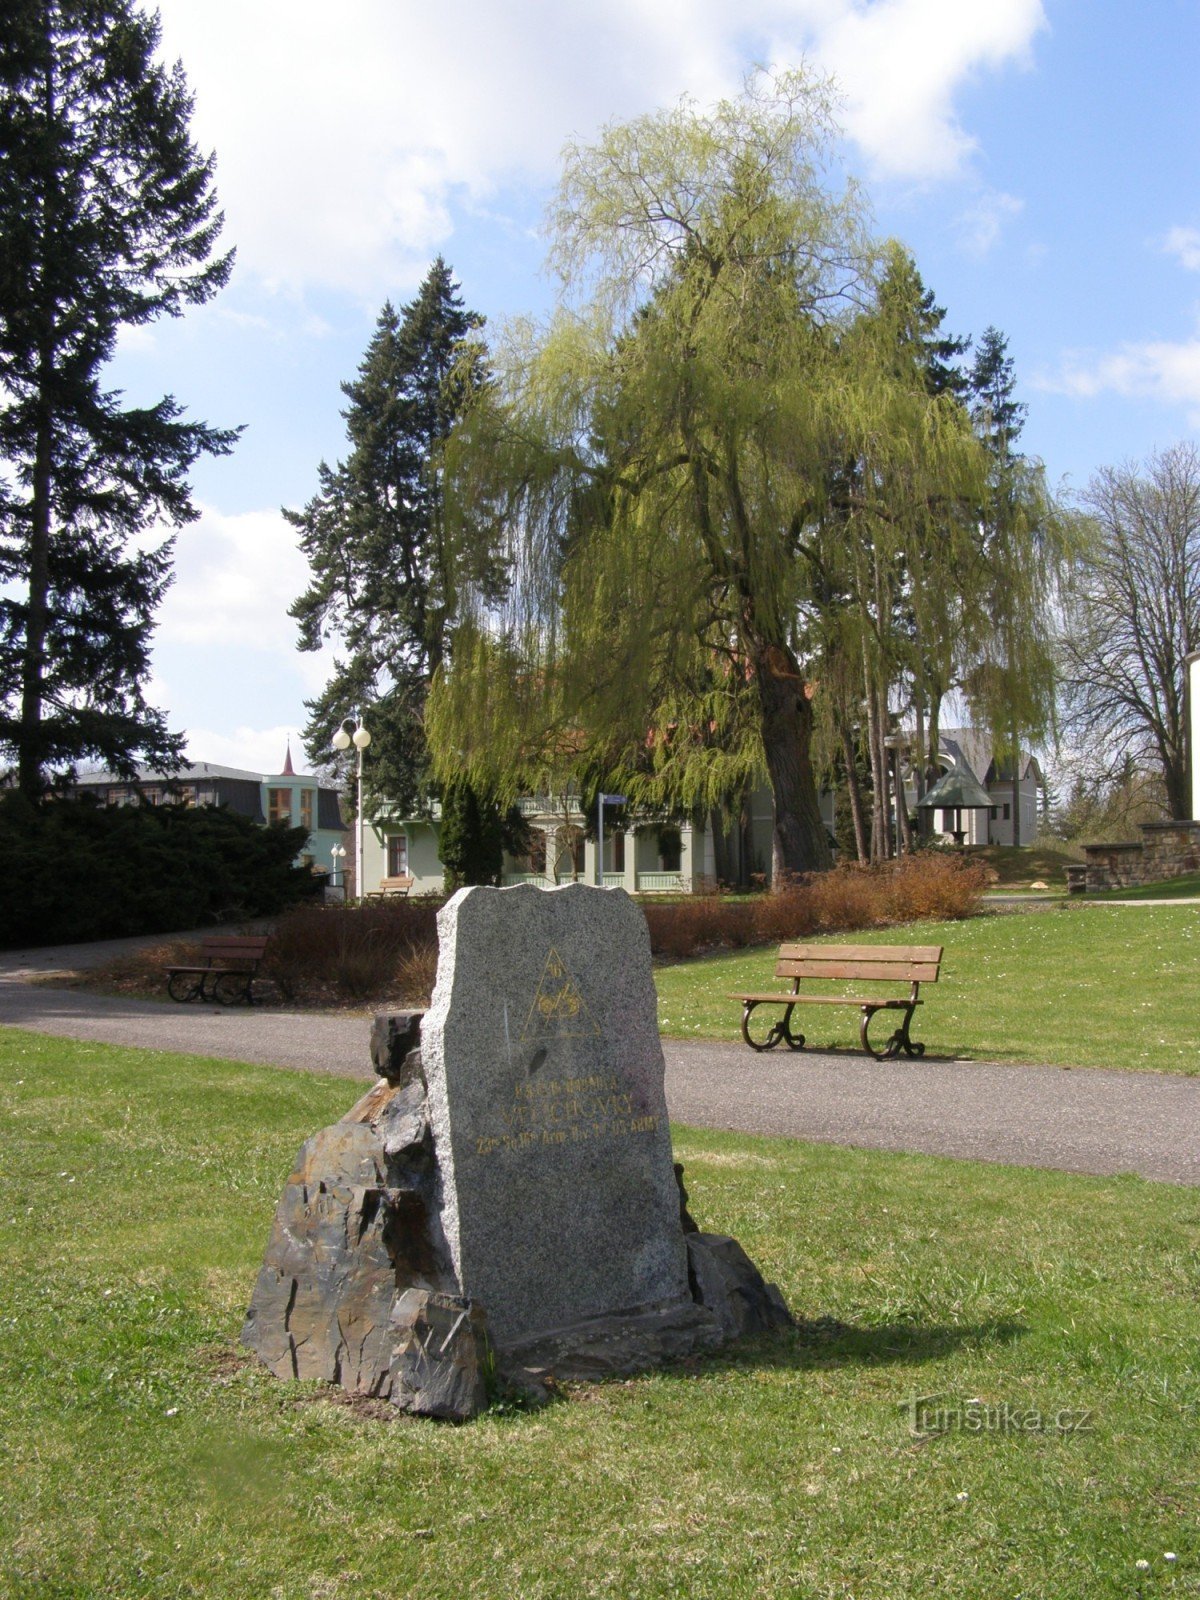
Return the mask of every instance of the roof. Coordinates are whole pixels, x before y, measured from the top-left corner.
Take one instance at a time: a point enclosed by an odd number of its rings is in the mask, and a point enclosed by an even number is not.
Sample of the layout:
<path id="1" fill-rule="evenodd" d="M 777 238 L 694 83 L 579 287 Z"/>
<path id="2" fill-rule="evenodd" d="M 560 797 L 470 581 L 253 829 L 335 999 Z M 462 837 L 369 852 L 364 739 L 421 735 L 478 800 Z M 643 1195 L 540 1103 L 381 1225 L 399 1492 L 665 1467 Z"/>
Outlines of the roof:
<path id="1" fill-rule="evenodd" d="M 991 809 L 995 801 L 967 768 L 956 765 L 949 770 L 929 791 L 918 804 L 918 809 Z"/>
<path id="2" fill-rule="evenodd" d="M 939 757 L 967 770 L 984 785 L 1012 782 L 1011 755 L 997 755 L 990 736 L 986 731 L 967 728 L 948 728 L 939 733 Z M 1021 780 L 1032 776 L 1038 784 L 1042 782 L 1042 774 L 1035 757 L 1022 749 L 1019 762 Z"/>
<path id="3" fill-rule="evenodd" d="M 335 788 L 310 774 L 297 774 L 286 770 L 279 774 L 265 774 L 258 770 L 237 769 L 214 763 L 201 762 L 184 765 L 170 774 L 163 774 L 143 764 L 137 765 L 133 780 L 125 779 L 103 768 L 80 773 L 75 781 L 79 785 L 110 785 L 126 782 L 172 784 L 201 782 L 213 779 L 246 780 L 258 784 L 278 776 L 290 776 L 302 781 L 311 781 L 325 788 Z"/>
<path id="4" fill-rule="evenodd" d="M 131 781 L 141 783 L 172 783 L 195 782 L 216 778 L 249 780 L 260 784 L 264 775 L 260 772 L 233 768 L 211 763 L 195 763 L 184 765 L 170 774 L 163 774 L 142 763 L 137 766 L 132 780 L 122 778 L 105 769 L 101 769 L 80 773 L 75 781 L 79 785 L 106 785 Z"/>

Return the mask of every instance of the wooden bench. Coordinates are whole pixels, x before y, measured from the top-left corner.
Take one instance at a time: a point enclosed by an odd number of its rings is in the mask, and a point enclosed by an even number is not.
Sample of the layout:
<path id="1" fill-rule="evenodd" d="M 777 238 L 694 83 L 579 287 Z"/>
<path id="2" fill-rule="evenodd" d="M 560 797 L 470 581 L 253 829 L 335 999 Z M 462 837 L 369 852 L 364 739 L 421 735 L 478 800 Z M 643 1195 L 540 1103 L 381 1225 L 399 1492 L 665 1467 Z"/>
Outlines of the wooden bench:
<path id="1" fill-rule="evenodd" d="M 253 1004 L 252 983 L 268 943 L 268 936 L 239 936 L 211 936 L 201 943 L 202 965 L 176 965 L 168 967 L 168 995 L 177 1002 L 212 1001 L 227 1005 L 238 1003 Z"/>
<path id="2" fill-rule="evenodd" d="M 919 1000 L 920 983 L 937 981 L 943 947 L 871 946 L 809 944 L 783 944 L 779 950 L 774 977 L 793 981 L 790 993 L 740 993 L 730 996 L 743 1002 L 742 1037 L 751 1048 L 762 1052 L 785 1041 L 791 1049 L 804 1048 L 805 1035 L 791 1032 L 791 1016 L 797 1004 L 851 1005 L 861 1010 L 860 1037 L 863 1050 L 877 1059 L 896 1057 L 902 1049 L 911 1057 L 924 1054 L 924 1045 L 911 1040 L 908 1027 Z M 907 997 L 882 994 L 831 995 L 799 992 L 802 980 L 902 983 L 910 985 Z M 880 1052 L 869 1043 L 868 1032 L 873 1015 L 880 1011 L 903 1011 L 902 1021 Z M 759 1005 L 783 1006 L 783 1015 L 758 1042 L 750 1034 L 750 1018 Z"/>
<path id="3" fill-rule="evenodd" d="M 407 897 L 416 881 L 412 875 L 399 875 L 380 879 L 380 889 L 366 893 L 363 900 L 380 901 L 393 897 Z"/>

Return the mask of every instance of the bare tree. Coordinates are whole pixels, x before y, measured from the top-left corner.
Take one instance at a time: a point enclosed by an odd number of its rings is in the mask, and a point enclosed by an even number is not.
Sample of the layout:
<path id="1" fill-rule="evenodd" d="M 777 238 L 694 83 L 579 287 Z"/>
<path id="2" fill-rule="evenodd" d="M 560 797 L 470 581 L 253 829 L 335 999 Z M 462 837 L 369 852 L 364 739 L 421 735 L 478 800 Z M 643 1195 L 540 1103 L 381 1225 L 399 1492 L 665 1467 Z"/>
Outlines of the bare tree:
<path id="1" fill-rule="evenodd" d="M 1103 751 L 1118 766 L 1128 757 L 1161 770 L 1169 815 L 1176 820 L 1190 817 L 1185 720 L 1185 659 L 1200 646 L 1200 453 L 1192 443 L 1182 443 L 1152 456 L 1143 467 L 1104 468 L 1093 478 L 1083 499 L 1092 538 L 1083 542 L 1066 596 L 1063 641 L 1064 725 L 1075 741 Z"/>

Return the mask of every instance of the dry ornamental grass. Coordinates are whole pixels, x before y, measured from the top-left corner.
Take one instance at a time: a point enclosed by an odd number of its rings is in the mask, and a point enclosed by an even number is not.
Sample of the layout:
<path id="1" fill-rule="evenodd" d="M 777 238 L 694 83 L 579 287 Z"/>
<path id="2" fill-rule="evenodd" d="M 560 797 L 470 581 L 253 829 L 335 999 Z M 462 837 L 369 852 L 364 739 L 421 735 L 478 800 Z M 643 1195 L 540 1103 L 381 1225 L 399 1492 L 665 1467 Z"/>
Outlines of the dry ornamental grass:
<path id="1" fill-rule="evenodd" d="M 856 931 L 922 920 L 946 920 L 970 916 L 977 910 L 990 873 L 984 865 L 931 853 L 868 869 L 852 864 L 796 880 L 780 892 L 750 900 L 711 895 L 643 905 L 654 957 L 675 961 L 722 949 L 736 949 L 823 933 Z M 419 899 L 361 906 L 299 906 L 278 917 L 260 973 L 260 994 L 270 1000 L 270 987 L 289 1005 L 369 1004 L 428 1005 L 437 964 L 436 899 Z M 165 967 L 197 959 L 196 946 L 165 939 L 161 945 L 121 958 L 96 971 L 94 981 L 103 988 L 124 993 L 163 994 Z"/>

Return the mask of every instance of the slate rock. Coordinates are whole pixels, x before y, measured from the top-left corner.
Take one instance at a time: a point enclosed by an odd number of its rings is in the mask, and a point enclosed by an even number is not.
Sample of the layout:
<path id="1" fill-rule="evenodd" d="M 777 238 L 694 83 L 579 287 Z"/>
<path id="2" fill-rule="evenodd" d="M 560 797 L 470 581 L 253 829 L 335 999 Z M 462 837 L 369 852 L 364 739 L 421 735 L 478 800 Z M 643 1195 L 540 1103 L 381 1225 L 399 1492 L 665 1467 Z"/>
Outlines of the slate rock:
<path id="1" fill-rule="evenodd" d="M 356 1394 L 387 1396 L 395 1344 L 388 1324 L 398 1293 L 407 1287 L 454 1288 L 432 1196 L 435 1178 L 423 1088 L 419 1083 L 393 1084 L 384 1080 L 361 1099 L 344 1120 L 321 1131 L 303 1145 L 279 1203 L 241 1339 L 277 1376 L 335 1383 Z"/>
<path id="2" fill-rule="evenodd" d="M 716 1317 L 724 1341 L 794 1324 L 793 1319 L 777 1286 L 767 1283 L 737 1241 L 728 1236 L 697 1232 L 688 1234 L 686 1239 L 693 1296 L 698 1304 Z"/>
<path id="3" fill-rule="evenodd" d="M 334 1382 L 354 1394 L 380 1395 L 392 1358 L 387 1324 L 396 1292 L 396 1269 L 388 1238 L 391 1215 L 388 1191 L 377 1187 L 320 1182 L 288 1185 L 283 1192 L 241 1338 L 278 1377 Z"/>
<path id="4" fill-rule="evenodd" d="M 432 1139 L 424 1085 L 418 1080 L 398 1083 L 383 1079 L 359 1101 L 343 1119 L 343 1123 L 359 1123 L 368 1125 L 382 1146 L 391 1180 L 394 1184 L 410 1181 L 415 1173 L 424 1172 L 432 1160 Z"/>
<path id="5" fill-rule="evenodd" d="M 372 1063 L 379 1076 L 393 1083 L 401 1084 L 413 1081 L 423 1081 L 419 1045 L 423 1012 L 399 1012 L 377 1015 L 372 1024 L 369 1047 Z"/>
<path id="6" fill-rule="evenodd" d="M 482 1311 L 464 1297 L 410 1287 L 397 1298 L 388 1327 L 393 1350 L 388 1376 L 389 1399 L 398 1409 L 413 1414 L 458 1421 L 468 1420 L 488 1404 L 484 1371 L 487 1343 Z"/>

